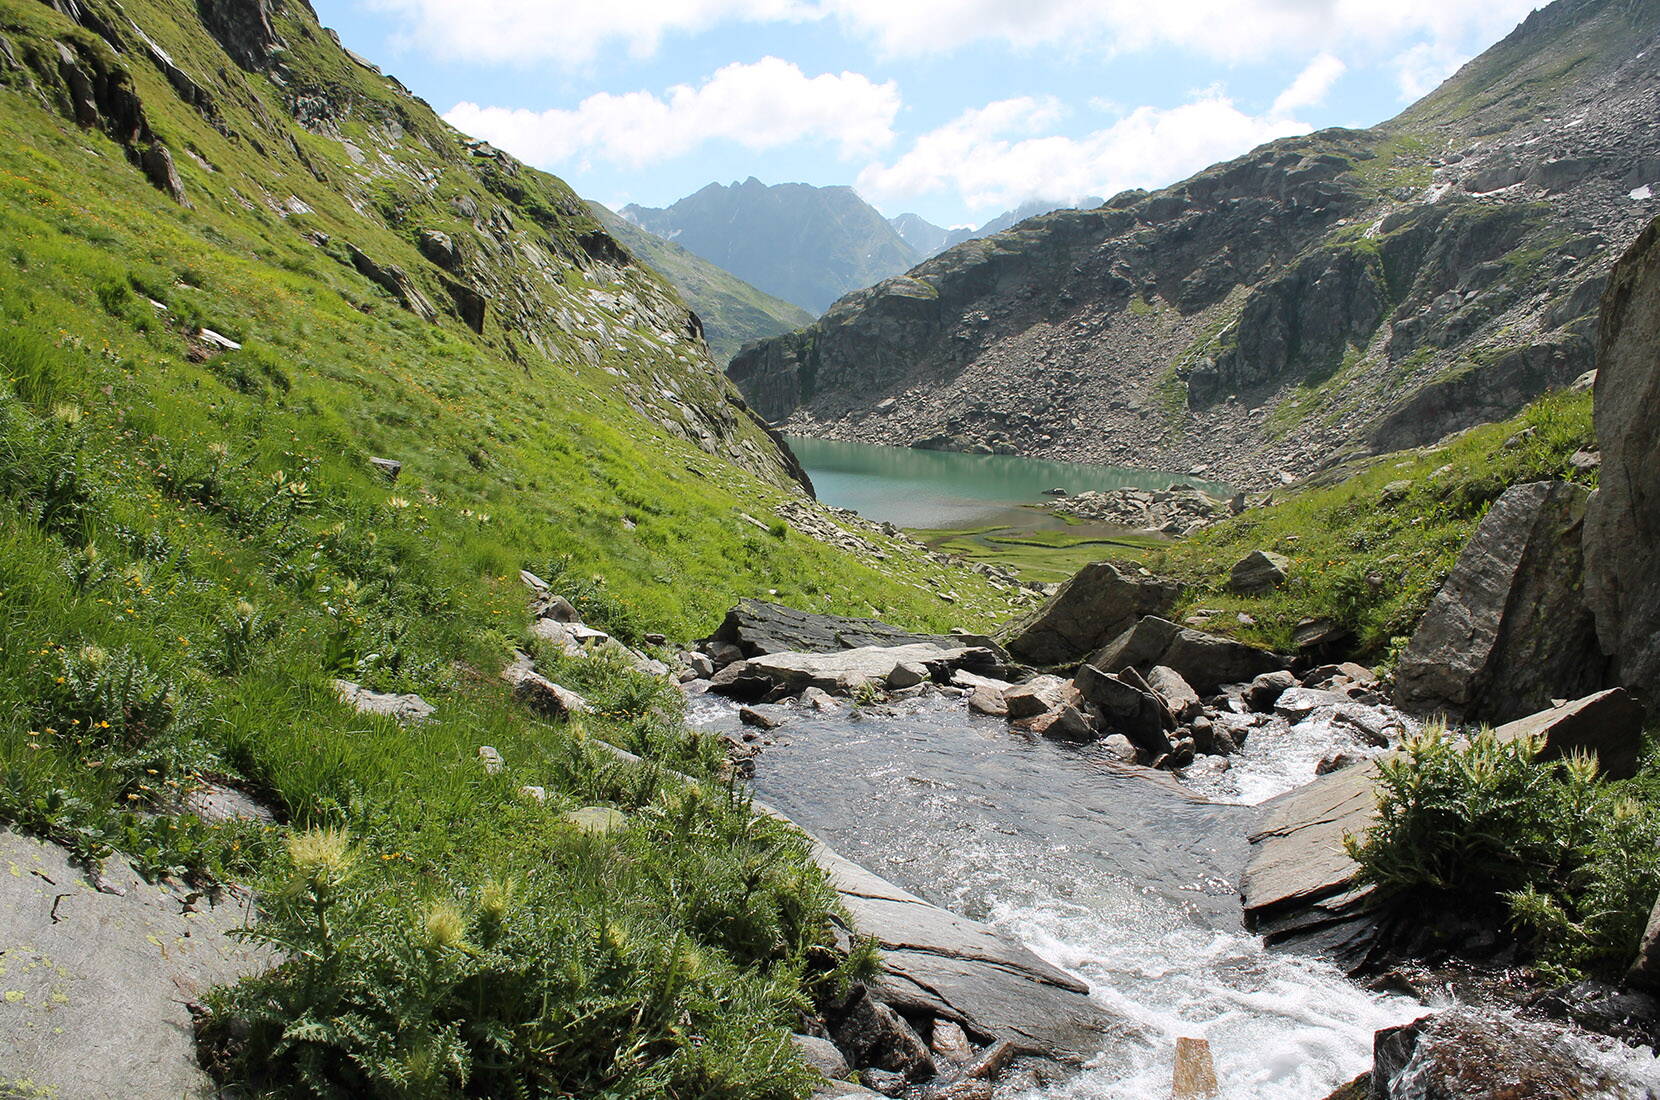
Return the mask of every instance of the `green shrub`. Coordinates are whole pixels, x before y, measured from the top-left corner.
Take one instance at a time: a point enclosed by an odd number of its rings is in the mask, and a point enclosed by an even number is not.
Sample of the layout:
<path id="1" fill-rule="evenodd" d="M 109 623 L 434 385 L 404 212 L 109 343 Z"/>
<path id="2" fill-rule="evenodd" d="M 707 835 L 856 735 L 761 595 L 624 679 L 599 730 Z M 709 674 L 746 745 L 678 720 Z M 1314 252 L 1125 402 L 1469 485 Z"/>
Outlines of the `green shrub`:
<path id="1" fill-rule="evenodd" d="M 1399 753 L 1379 763 L 1378 820 L 1363 836 L 1345 836 L 1345 847 L 1361 867 L 1360 878 L 1412 903 L 1448 909 L 1507 906 L 1515 925 L 1530 935 L 1541 960 L 1565 977 L 1584 971 L 1616 972 L 1631 961 L 1660 885 L 1660 809 L 1599 778 L 1595 758 L 1575 755 L 1560 761 L 1536 761 L 1542 742 L 1525 739 L 1501 743 L 1489 730 L 1464 743 L 1435 728 L 1403 744 Z"/>

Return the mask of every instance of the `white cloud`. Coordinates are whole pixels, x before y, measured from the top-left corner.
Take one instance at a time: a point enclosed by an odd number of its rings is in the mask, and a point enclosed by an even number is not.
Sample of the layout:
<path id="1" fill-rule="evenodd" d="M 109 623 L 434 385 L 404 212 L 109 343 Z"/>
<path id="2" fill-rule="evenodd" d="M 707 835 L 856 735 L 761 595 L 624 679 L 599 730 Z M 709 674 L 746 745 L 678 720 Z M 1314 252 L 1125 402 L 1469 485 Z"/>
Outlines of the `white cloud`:
<path id="1" fill-rule="evenodd" d="M 1132 187 L 1160 187 L 1214 163 L 1241 154 L 1266 141 L 1311 130 L 1308 125 L 1272 112 L 1263 116 L 1248 115 L 1215 88 L 1176 108 L 1139 107 L 1109 126 L 1076 139 L 1048 132 L 1061 115 L 1054 101 L 1026 98 L 998 101 L 968 112 L 922 137 L 890 164 L 871 164 L 858 176 L 858 190 L 879 203 L 905 200 L 932 193 L 955 192 L 974 210 L 1009 208 L 1033 198 L 1076 200 L 1090 194 L 1108 196 Z"/>
<path id="2" fill-rule="evenodd" d="M 408 39 L 435 53 L 487 61 L 583 63 L 608 44 L 622 44 L 640 55 L 653 52 L 667 34 L 699 32 L 724 24 L 834 19 L 891 55 L 938 54 L 977 41 L 995 41 L 1023 48 L 1046 47 L 1122 52 L 1169 45 L 1225 59 L 1359 47 L 1377 49 L 1420 37 L 1443 47 L 1475 37 L 1490 39 L 1506 31 L 1542 0 L 1221 0 L 1020 0 L 693 0 L 368 0 L 374 7 L 405 16 Z"/>
<path id="3" fill-rule="evenodd" d="M 753 64 L 728 64 L 699 85 L 676 85 L 661 96 L 643 91 L 617 95 L 603 93 L 590 96 L 572 109 L 537 111 L 459 103 L 443 116 L 462 131 L 492 142 L 530 163 L 546 168 L 601 159 L 636 169 L 690 152 L 705 142 L 724 139 L 756 151 L 808 140 L 832 143 L 843 157 L 870 155 L 889 145 L 902 98 L 894 82 L 879 84 L 856 72 L 808 76 L 794 64 L 769 56 Z"/>
<path id="4" fill-rule="evenodd" d="M 1288 116 L 1301 109 L 1320 105 L 1324 101 L 1332 86 L 1347 70 L 1347 66 L 1339 59 L 1328 53 L 1322 53 L 1315 58 L 1275 100 L 1269 114 L 1274 117 Z"/>
<path id="5" fill-rule="evenodd" d="M 436 55 L 492 62 L 551 62 L 576 65 L 589 61 L 604 46 L 619 42 L 638 55 L 651 55 L 667 33 L 693 33 L 730 22 L 769 22 L 812 17 L 817 13 L 802 0 L 517 0 L 368 0 L 370 7 L 404 16 L 407 40 Z"/>
<path id="6" fill-rule="evenodd" d="M 1393 60 L 1402 99 L 1416 100 L 1427 94 L 1453 73 L 1468 59 L 1468 55 L 1445 43 L 1424 41 L 1404 51 Z"/>

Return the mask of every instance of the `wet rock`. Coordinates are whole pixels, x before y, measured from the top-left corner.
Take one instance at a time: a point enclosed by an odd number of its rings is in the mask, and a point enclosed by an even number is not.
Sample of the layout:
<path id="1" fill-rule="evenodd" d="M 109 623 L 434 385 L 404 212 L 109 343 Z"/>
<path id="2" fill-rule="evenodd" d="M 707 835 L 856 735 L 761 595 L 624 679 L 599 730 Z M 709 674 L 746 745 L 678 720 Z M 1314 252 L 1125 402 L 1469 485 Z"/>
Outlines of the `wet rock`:
<path id="1" fill-rule="evenodd" d="M 685 668 L 697 679 L 707 679 L 713 676 L 716 670 L 714 663 L 706 654 L 691 652 L 681 654 L 680 659 Z"/>
<path id="2" fill-rule="evenodd" d="M 1078 701 L 1080 697 L 1070 683 L 1057 676 L 1038 676 L 1024 684 L 1018 685 L 1004 692 L 1003 699 L 1010 720 L 1033 718 Z"/>
<path id="3" fill-rule="evenodd" d="M 1570 1099 L 1590 1095 L 1622 1095 L 1620 1084 L 1577 1052 L 1560 1027 L 1472 1009 L 1455 1009 L 1376 1033 L 1374 1044 L 1373 1091 L 1380 1100 L 1454 1100 L 1465 1097 L 1494 1095 L 1494 1086 L 1502 1082 L 1508 1096 Z"/>
<path id="4" fill-rule="evenodd" d="M 1235 564 L 1230 571 L 1228 586 L 1231 591 L 1244 595 L 1259 595 L 1276 588 L 1285 582 L 1290 564 L 1289 558 L 1269 551 L 1255 550 Z"/>
<path id="5" fill-rule="evenodd" d="M 1350 767 L 1363 762 L 1365 758 L 1356 755 L 1345 750 L 1338 750 L 1322 758 L 1316 766 L 1315 770 L 1316 776 L 1321 776 Z"/>
<path id="6" fill-rule="evenodd" d="M 361 713 L 387 716 L 405 724 L 414 724 L 426 721 L 436 712 L 436 708 L 416 694 L 394 694 L 374 692 L 354 682 L 337 679 L 331 682 L 334 692 L 341 701 Z"/>
<path id="7" fill-rule="evenodd" d="M 1272 709 L 1282 695 L 1296 686 L 1296 678 L 1288 671 L 1276 671 L 1257 676 L 1250 683 L 1244 696 L 1252 710 L 1265 712 Z"/>
<path id="8" fill-rule="evenodd" d="M 820 712 L 829 712 L 839 709 L 841 705 L 835 698 L 828 693 L 816 687 L 809 687 L 801 693 L 800 700 L 803 705 Z"/>
<path id="9" fill-rule="evenodd" d="M 851 1071 L 845 1057 L 837 1046 L 828 1039 L 802 1034 L 793 1034 L 790 1039 L 806 1064 L 829 1079 L 847 1078 Z"/>
<path id="10" fill-rule="evenodd" d="M 1067 705 L 1034 718 L 1025 719 L 1016 723 L 1016 727 L 1051 739 L 1078 742 L 1095 741 L 1100 735 L 1093 720 L 1076 707 Z"/>
<path id="11" fill-rule="evenodd" d="M 1179 673 L 1163 666 L 1156 666 L 1147 673 L 1147 683 L 1160 697 L 1171 712 L 1179 722 L 1191 721 L 1201 714 L 1202 704 L 1198 694 Z"/>
<path id="12" fill-rule="evenodd" d="M 1653 549 L 1660 540 L 1660 466 L 1653 457 L 1660 452 L 1660 227 L 1651 224 L 1628 250 L 1612 273 L 1603 302 L 1595 384 L 1595 423 L 1602 464 L 1600 486 L 1588 508 L 1583 539 L 1586 559 L 1585 599 L 1594 612 L 1598 635 L 1606 651 L 1614 655 L 1621 683 L 1650 696 L 1660 682 L 1660 564 Z"/>
<path id="13" fill-rule="evenodd" d="M 935 1019 L 929 1037 L 929 1044 L 934 1053 L 953 1063 L 961 1064 L 971 1061 L 975 1056 L 975 1049 L 961 1026 L 953 1021 L 942 1019 Z"/>
<path id="14" fill-rule="evenodd" d="M 873 996 L 868 989 L 859 989 L 853 996 L 832 1029 L 836 1044 L 853 1065 L 895 1072 L 912 1082 L 925 1080 L 936 1075 L 937 1069 L 931 1052 L 916 1032 L 899 1013 Z"/>
<path id="15" fill-rule="evenodd" d="M 1581 594 L 1583 571 L 1580 531 L 1589 492 L 1581 486 L 1563 482 L 1538 482 L 1508 489 L 1487 513 L 1404 650 L 1397 668 L 1395 698 L 1401 708 L 1415 714 L 1439 713 L 1468 721 L 1507 721 L 1547 707 L 1554 698 L 1577 698 L 1604 685 L 1609 665 L 1598 645 L 1595 624 Z"/>
<path id="16" fill-rule="evenodd" d="M 1156 665 L 1166 666 L 1179 674 L 1201 694 L 1213 694 L 1224 684 L 1247 682 L 1264 673 L 1286 669 L 1288 662 L 1278 655 L 1229 639 L 1183 627 L 1163 619 L 1147 617 L 1089 658 L 1089 664 L 1101 668 L 1149 670 Z"/>
<path id="17" fill-rule="evenodd" d="M 1545 710 L 1497 728 L 1494 733 L 1502 742 L 1531 736 L 1544 740 L 1539 759 L 1556 759 L 1574 752 L 1588 752 L 1597 755 L 1602 773 L 1610 779 L 1625 779 L 1635 774 L 1645 718 L 1644 707 L 1622 688 L 1614 688 Z"/>
<path id="18" fill-rule="evenodd" d="M 973 712 L 994 717 L 1009 717 L 1010 711 L 1003 692 L 991 687 L 981 686 L 972 689 L 968 697 L 968 706 Z"/>
<path id="19" fill-rule="evenodd" d="M 1350 701 L 1347 696 L 1331 692 L 1299 687 L 1291 687 L 1279 694 L 1273 705 L 1275 713 L 1297 723 L 1323 707 L 1338 707 Z"/>
<path id="20" fill-rule="evenodd" d="M 878 1097 L 884 1094 L 844 1081 L 829 1081 L 814 1093 L 811 1100 L 830 1100 L 841 1097 Z"/>
<path id="21" fill-rule="evenodd" d="M 1653 1047 L 1660 1043 L 1660 997 L 1639 990 L 1623 989 L 1603 981 L 1591 979 L 1574 983 L 1552 991 L 1532 1002 L 1532 1006 L 1551 1018 L 1569 1022 L 1586 1030 L 1613 1037 L 1629 1045 Z"/>
<path id="22" fill-rule="evenodd" d="M 927 666 L 918 662 L 906 661 L 895 665 L 886 678 L 886 686 L 890 689 L 897 691 L 908 689 L 926 683 L 931 679 L 930 672 Z"/>
<path id="23" fill-rule="evenodd" d="M 212 989 L 265 969 L 274 961 L 267 950 L 248 946 L 232 934 L 256 919 L 246 893 L 225 890 L 216 902 L 198 894 L 187 905 L 181 893 L 148 881 L 122 860 L 108 857 L 92 882 L 65 848 L 0 829 L 0 864 L 12 872 L 0 875 L 0 909 L 5 921 L 4 1011 L 0 1013 L 0 1091 L 9 1095 L 75 1098 L 209 1097 L 217 1092 L 198 1062 L 190 1005 L 201 1002 Z M 33 1087 L 11 1089 L 25 1080 Z"/>
<path id="24" fill-rule="evenodd" d="M 786 717 L 781 708 L 762 706 L 744 706 L 739 709 L 738 715 L 742 724 L 769 731 L 776 730 L 785 724 Z"/>
<path id="25" fill-rule="evenodd" d="M 1114 638 L 1146 615 L 1164 615 L 1173 607 L 1180 590 L 1179 585 L 1156 577 L 1145 570 L 1118 562 L 1099 562 L 1087 566 L 1063 584 L 1059 591 L 1042 607 L 1007 627 L 1003 634 L 1008 651 L 1018 659 L 1038 665 L 1056 665 L 1079 660 Z"/>
<path id="26" fill-rule="evenodd" d="M 1122 763 L 1133 764 L 1139 760 L 1139 753 L 1133 742 L 1123 734 L 1113 733 L 1102 739 L 1101 744 L 1104 750 L 1110 755 Z"/>

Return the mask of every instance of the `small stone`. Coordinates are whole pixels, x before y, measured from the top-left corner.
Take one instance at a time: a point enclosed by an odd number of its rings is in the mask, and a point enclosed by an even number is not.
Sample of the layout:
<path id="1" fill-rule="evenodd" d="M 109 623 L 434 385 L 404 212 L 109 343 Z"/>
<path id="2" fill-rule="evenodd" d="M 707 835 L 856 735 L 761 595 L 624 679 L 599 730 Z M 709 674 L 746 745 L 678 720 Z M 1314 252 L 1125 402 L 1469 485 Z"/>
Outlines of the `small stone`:
<path id="1" fill-rule="evenodd" d="M 497 749 L 488 745 L 478 747 L 477 755 L 486 773 L 490 775 L 500 774 L 504 767 L 503 758 Z"/>
<path id="2" fill-rule="evenodd" d="M 1261 674 L 1253 680 L 1246 692 L 1246 699 L 1252 708 L 1261 711 L 1269 710 L 1283 693 L 1298 685 L 1295 676 L 1287 670 Z"/>
<path id="3" fill-rule="evenodd" d="M 739 709 L 739 719 L 743 724 L 769 731 L 777 729 L 784 724 L 782 717 L 756 707 L 744 706 Z"/>
<path id="4" fill-rule="evenodd" d="M 396 482 L 400 476 L 403 465 L 401 461 L 377 457 L 370 457 L 369 464 L 378 470 L 391 482 Z"/>
<path id="5" fill-rule="evenodd" d="M 626 815 L 614 808 L 590 806 L 567 812 L 563 815 L 565 820 L 584 832 L 594 835 L 604 835 L 625 827 L 627 823 Z"/>
<path id="6" fill-rule="evenodd" d="M 831 1080 L 848 1077 L 851 1070 L 842 1052 L 828 1039 L 802 1034 L 793 1034 L 791 1039 L 806 1064 Z"/>
<path id="7" fill-rule="evenodd" d="M 839 709 L 840 705 L 838 701 L 826 691 L 814 686 L 810 686 L 801 693 L 800 700 L 803 705 L 820 712 L 827 712 Z"/>
<path id="8" fill-rule="evenodd" d="M 562 595 L 550 594 L 539 602 L 537 609 L 538 618 L 565 624 L 575 624 L 580 622 L 580 615 L 576 608 Z"/>
<path id="9" fill-rule="evenodd" d="M 902 662 L 894 666 L 886 679 L 886 684 L 890 689 L 901 690 L 919 685 L 928 681 L 930 677 L 927 667 L 915 662 Z"/>
<path id="10" fill-rule="evenodd" d="M 972 689 L 968 697 L 969 709 L 980 714 L 996 717 L 1005 717 L 1010 713 L 1002 691 L 982 685 Z"/>
<path id="11" fill-rule="evenodd" d="M 1101 745 L 1108 754 L 1124 763 L 1132 764 L 1137 762 L 1139 753 L 1130 739 L 1122 734 L 1111 734 L 1102 740 Z"/>
<path id="12" fill-rule="evenodd" d="M 952 1021 L 938 1017 L 934 1022 L 930 1035 L 930 1046 L 933 1051 L 949 1060 L 960 1064 L 973 1060 L 976 1051 L 961 1026 Z"/>
<path id="13" fill-rule="evenodd" d="M 541 804 L 547 802 L 547 793 L 544 787 L 537 785 L 523 785 L 518 790 L 518 794 L 526 800 Z"/>
<path id="14" fill-rule="evenodd" d="M 648 645 L 661 646 L 666 645 L 668 640 L 666 636 L 660 633 L 648 633 L 643 636 L 643 642 Z"/>

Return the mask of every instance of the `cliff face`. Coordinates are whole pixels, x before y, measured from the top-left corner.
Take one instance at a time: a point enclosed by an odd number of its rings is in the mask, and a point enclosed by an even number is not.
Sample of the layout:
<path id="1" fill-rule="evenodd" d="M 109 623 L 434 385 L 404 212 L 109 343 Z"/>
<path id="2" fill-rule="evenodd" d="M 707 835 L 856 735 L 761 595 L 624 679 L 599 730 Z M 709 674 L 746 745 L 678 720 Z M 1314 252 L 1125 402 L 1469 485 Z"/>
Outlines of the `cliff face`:
<path id="1" fill-rule="evenodd" d="M 1617 0 L 1558 0 L 1398 118 L 1369 131 L 1332 130 L 1273 143 L 1155 194 L 1129 192 L 1092 211 L 1060 211 L 946 252 L 902 276 L 840 300 L 813 327 L 745 349 L 728 371 L 760 413 L 808 435 L 1183 469 L 1198 465 L 1244 486 L 1309 472 L 1348 454 L 1420 445 L 1466 426 L 1510 414 L 1547 388 L 1568 383 L 1594 365 L 1594 315 L 1608 267 L 1652 215 L 1660 187 L 1660 132 L 1655 129 L 1660 8 Z"/>
<path id="2" fill-rule="evenodd" d="M 258 235 L 270 255 L 307 252 L 362 289 L 438 331 L 454 324 L 528 373 L 592 374 L 652 425 L 777 483 L 788 479 L 788 462 L 713 364 L 698 321 L 663 278 L 633 258 L 564 184 L 450 128 L 396 80 L 343 48 L 303 0 L 202 0 L 185 12 L 136 0 L 6 0 L 0 7 L 0 86 L 10 107 L 45 108 L 84 130 L 104 134 L 155 188 L 227 238 Z M 295 271 L 312 263 L 296 255 L 284 260 Z"/>

